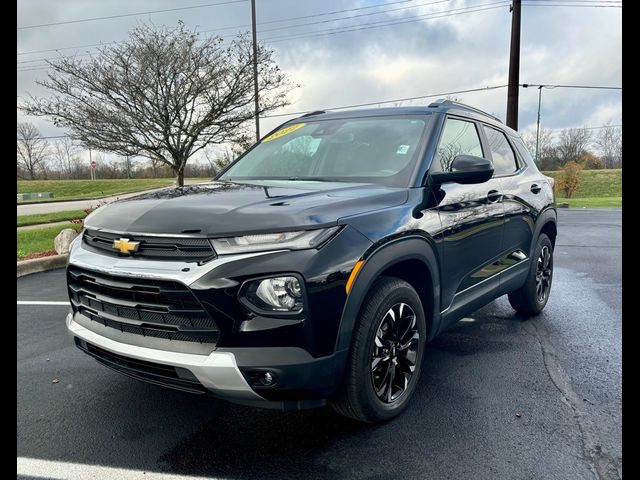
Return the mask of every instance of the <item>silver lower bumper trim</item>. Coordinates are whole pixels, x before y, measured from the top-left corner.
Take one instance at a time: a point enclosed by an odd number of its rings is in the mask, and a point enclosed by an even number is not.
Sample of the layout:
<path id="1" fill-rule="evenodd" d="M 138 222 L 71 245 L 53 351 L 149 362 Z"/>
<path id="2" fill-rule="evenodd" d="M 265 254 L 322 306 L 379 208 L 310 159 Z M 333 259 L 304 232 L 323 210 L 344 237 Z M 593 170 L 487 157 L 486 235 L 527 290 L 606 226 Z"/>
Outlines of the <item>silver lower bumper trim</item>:
<path id="1" fill-rule="evenodd" d="M 141 360 L 184 368 L 192 372 L 202 385 L 219 396 L 230 400 L 245 401 L 267 401 L 252 390 L 239 370 L 233 352 L 213 352 L 208 355 L 203 355 L 166 351 L 121 343 L 97 334 L 80 325 L 73 320 L 73 316 L 70 312 L 66 318 L 66 324 L 71 334 L 80 338 L 89 343 L 114 353 Z"/>

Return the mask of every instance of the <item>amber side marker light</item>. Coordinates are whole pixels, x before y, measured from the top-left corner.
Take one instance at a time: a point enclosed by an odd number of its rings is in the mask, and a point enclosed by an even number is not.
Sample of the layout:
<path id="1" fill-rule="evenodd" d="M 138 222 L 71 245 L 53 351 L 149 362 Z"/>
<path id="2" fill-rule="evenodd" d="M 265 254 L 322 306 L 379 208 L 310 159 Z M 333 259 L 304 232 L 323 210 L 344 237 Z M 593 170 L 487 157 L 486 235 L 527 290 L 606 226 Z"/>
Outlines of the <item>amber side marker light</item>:
<path id="1" fill-rule="evenodd" d="M 364 262 L 363 260 L 359 260 L 355 265 L 352 270 L 350 275 L 345 286 L 345 289 L 348 296 L 350 292 L 354 282 Z"/>

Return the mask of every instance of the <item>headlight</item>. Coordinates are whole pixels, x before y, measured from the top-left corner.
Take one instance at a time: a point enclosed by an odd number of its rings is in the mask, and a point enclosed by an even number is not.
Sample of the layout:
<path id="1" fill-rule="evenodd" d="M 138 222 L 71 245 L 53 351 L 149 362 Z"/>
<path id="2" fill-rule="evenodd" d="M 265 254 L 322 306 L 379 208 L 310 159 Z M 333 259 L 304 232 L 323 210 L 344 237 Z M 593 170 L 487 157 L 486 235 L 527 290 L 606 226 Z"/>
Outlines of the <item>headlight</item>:
<path id="1" fill-rule="evenodd" d="M 329 239 L 338 231 L 340 227 L 330 227 L 327 228 L 303 231 L 284 232 L 243 236 L 217 239 L 212 239 L 211 242 L 217 254 L 221 255 L 228 254 L 282 249 L 295 250 L 313 248 L 317 247 Z"/>
<path id="2" fill-rule="evenodd" d="M 302 290 L 299 279 L 293 276 L 280 276 L 252 281 L 244 288 L 241 297 L 249 302 L 260 310 L 279 312 L 298 312 L 302 310 L 303 306 L 303 301 Z"/>

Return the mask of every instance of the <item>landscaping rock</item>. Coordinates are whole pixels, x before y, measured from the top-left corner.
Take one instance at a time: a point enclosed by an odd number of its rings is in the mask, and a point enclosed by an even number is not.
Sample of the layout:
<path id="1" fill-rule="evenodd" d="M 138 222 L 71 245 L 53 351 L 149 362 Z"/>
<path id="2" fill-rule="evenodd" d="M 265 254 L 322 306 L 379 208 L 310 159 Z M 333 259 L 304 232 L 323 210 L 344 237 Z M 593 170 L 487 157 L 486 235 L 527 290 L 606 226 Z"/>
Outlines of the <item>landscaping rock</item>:
<path id="1" fill-rule="evenodd" d="M 71 242 L 79 235 L 74 229 L 67 228 L 62 230 L 54 239 L 54 248 L 58 254 L 68 254 Z"/>

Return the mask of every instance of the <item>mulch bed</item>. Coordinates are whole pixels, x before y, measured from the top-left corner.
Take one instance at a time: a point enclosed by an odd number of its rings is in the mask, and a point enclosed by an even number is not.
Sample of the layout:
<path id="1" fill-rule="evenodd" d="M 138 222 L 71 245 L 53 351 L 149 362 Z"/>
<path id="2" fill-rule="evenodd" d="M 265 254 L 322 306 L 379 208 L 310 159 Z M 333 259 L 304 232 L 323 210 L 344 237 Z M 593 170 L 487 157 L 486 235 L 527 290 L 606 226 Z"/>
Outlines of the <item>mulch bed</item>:
<path id="1" fill-rule="evenodd" d="M 28 255 L 17 259 L 17 261 L 21 261 L 26 260 L 40 258 L 56 255 L 57 255 L 57 253 L 54 249 L 43 252 L 39 252 Z"/>

